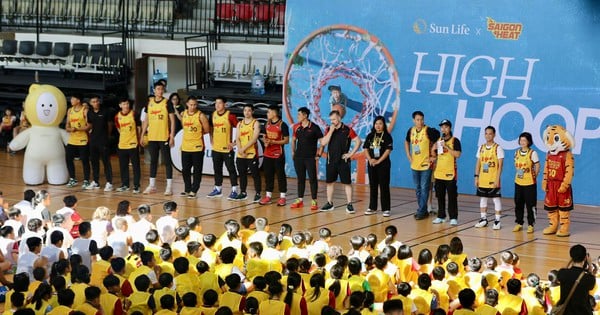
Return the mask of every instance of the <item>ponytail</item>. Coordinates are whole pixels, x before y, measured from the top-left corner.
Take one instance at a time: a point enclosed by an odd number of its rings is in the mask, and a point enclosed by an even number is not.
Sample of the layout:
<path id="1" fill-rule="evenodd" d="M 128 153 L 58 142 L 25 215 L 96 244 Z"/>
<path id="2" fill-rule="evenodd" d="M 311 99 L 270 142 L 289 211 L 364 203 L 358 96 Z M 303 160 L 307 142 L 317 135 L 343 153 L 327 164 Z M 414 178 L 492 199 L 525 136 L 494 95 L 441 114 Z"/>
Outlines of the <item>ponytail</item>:
<path id="1" fill-rule="evenodd" d="M 291 309 L 293 299 L 294 291 L 300 286 L 301 282 L 301 277 L 298 273 L 294 272 L 288 275 L 287 284 L 287 291 L 286 295 L 284 299 L 284 303 L 287 304 Z"/>

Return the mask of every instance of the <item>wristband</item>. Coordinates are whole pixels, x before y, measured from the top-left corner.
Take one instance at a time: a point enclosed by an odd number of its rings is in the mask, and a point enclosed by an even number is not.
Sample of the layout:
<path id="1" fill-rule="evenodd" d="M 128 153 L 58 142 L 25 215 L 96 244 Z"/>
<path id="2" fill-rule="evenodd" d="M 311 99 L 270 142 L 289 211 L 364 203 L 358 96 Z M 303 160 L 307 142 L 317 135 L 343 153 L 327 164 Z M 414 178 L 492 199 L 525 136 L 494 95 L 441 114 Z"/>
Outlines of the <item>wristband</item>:
<path id="1" fill-rule="evenodd" d="M 474 176 L 475 178 L 479 177 L 479 174 L 475 174 Z"/>

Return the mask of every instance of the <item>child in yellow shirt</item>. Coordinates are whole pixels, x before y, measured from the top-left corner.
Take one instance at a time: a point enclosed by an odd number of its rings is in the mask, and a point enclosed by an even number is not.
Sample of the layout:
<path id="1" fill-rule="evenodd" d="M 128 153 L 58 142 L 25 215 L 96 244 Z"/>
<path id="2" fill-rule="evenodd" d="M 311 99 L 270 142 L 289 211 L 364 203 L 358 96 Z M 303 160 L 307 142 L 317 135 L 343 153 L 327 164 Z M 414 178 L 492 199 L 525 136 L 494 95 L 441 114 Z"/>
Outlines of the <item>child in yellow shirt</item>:
<path id="1" fill-rule="evenodd" d="M 197 306 L 197 298 L 196 294 L 192 292 L 187 292 L 189 293 L 185 293 L 182 297 L 183 306 L 180 311 L 179 315 L 193 315 L 202 314 L 202 310 L 198 307 Z"/>
<path id="2" fill-rule="evenodd" d="M 217 292 L 214 290 L 210 289 L 206 291 L 205 291 L 203 295 L 203 302 L 202 306 L 198 307 L 201 309 L 203 315 L 215 315 L 215 313 L 218 309 L 218 302 L 219 296 Z"/>
<path id="3" fill-rule="evenodd" d="M 176 309 L 175 300 L 172 295 L 165 295 L 161 297 L 160 302 L 160 306 L 161 310 L 157 311 L 154 315 L 177 315 Z"/>

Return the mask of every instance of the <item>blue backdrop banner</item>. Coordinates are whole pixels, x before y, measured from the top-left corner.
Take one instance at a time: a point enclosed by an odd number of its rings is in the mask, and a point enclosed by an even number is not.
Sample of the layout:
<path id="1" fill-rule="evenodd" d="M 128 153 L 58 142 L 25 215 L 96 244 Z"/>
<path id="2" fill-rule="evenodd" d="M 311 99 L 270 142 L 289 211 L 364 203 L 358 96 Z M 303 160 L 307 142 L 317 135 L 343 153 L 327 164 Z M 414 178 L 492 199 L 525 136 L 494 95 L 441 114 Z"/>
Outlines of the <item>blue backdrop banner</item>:
<path id="1" fill-rule="evenodd" d="M 575 177 L 573 182 L 574 202 L 584 204 L 600 205 L 597 187 L 592 185 L 600 176 L 600 166 L 596 159 L 600 154 L 600 4 L 590 0 L 559 1 L 547 0 L 485 2 L 472 0 L 463 1 L 331 0 L 287 0 L 286 19 L 286 68 L 284 80 L 284 115 L 290 126 L 296 119 L 297 108 L 307 106 L 312 111 L 311 118 L 324 129 L 328 122 L 328 114 L 334 106 L 344 111 L 344 123 L 351 125 L 363 139 L 370 130 L 375 116 L 383 114 L 392 130 L 394 149 L 392 155 L 392 186 L 413 187 L 409 164 L 404 151 L 404 141 L 407 131 L 412 125 L 411 113 L 416 110 L 424 111 L 427 125 L 437 127 L 442 118 L 452 120 L 454 135 L 462 141 L 463 151 L 458 163 L 459 193 L 474 193 L 473 180 L 476 150 L 484 141 L 484 127 L 491 125 L 497 128 L 496 140 L 506 151 L 505 167 L 502 176 L 502 195 L 513 196 L 515 170 L 513 164 L 514 151 L 518 146 L 518 135 L 524 131 L 532 132 L 534 145 L 543 163 L 546 149 L 540 136 L 548 124 L 563 124 L 574 136 Z M 365 159 L 359 155 L 353 165 L 353 180 L 358 183 L 367 183 Z M 287 174 L 294 174 L 293 165 L 288 151 Z M 324 179 L 324 168 L 321 164 L 319 175 Z"/>

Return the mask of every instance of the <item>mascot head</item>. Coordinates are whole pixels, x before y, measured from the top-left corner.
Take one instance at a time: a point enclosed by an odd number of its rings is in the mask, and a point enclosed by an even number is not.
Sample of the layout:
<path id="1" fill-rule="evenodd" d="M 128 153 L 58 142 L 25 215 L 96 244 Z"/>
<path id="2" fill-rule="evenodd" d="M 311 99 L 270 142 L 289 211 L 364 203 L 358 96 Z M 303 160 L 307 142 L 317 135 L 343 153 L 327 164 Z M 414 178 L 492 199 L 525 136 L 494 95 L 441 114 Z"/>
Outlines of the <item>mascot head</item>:
<path id="1" fill-rule="evenodd" d="M 48 127 L 53 126 L 58 126 L 62 121 L 65 116 L 67 108 L 66 103 L 66 99 L 63 93 L 57 88 L 51 85 L 46 85 L 32 84 L 29 89 L 29 93 L 25 100 L 25 113 L 32 126 L 44 126 Z"/>
<path id="2" fill-rule="evenodd" d="M 574 147 L 574 140 L 572 136 L 563 126 L 557 125 L 549 125 L 545 130 L 543 136 L 544 141 L 547 148 L 548 148 L 549 154 L 555 155 L 563 151 L 567 151 Z"/>

